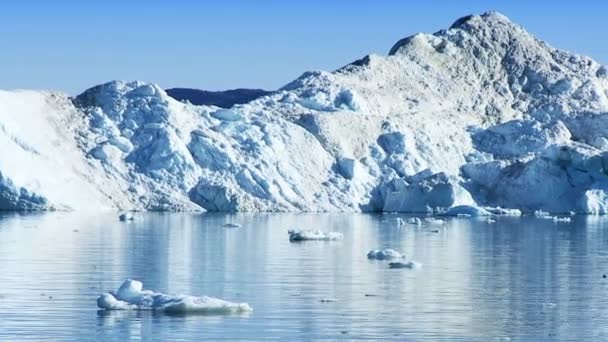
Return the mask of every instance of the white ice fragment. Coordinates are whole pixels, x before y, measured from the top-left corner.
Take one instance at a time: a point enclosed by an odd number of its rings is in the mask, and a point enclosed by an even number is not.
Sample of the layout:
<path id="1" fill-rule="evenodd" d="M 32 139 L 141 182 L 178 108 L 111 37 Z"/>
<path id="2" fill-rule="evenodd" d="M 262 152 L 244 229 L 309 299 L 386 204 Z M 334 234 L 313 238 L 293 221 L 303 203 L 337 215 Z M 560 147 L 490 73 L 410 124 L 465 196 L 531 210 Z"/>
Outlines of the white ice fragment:
<path id="1" fill-rule="evenodd" d="M 142 282 L 136 280 L 128 279 L 125 280 L 116 293 L 116 299 L 127 302 L 131 302 L 140 296 L 143 286 Z"/>
<path id="2" fill-rule="evenodd" d="M 486 216 L 490 216 L 493 214 L 483 208 L 473 205 L 460 205 L 449 208 L 445 214 L 449 216 L 460 216 L 471 217 Z"/>
<path id="3" fill-rule="evenodd" d="M 343 236 L 342 233 L 336 232 L 330 232 L 326 233 L 320 230 L 288 230 L 289 238 L 291 242 L 305 241 L 312 240 L 325 241 L 329 241 L 342 239 Z"/>
<path id="4" fill-rule="evenodd" d="M 550 215 L 550 213 L 540 210 L 536 210 L 535 212 L 534 210 L 534 216 L 540 218 L 551 218 Z"/>
<path id="5" fill-rule="evenodd" d="M 371 260 L 380 260 L 397 259 L 405 257 L 400 253 L 392 249 L 373 249 L 375 250 L 371 250 L 367 255 L 367 258 Z"/>
<path id="6" fill-rule="evenodd" d="M 489 216 L 486 220 L 486 223 L 491 224 L 496 222 L 496 220 L 495 220 L 490 217 Z"/>
<path id="7" fill-rule="evenodd" d="M 562 223 L 569 223 L 571 222 L 571 218 L 569 217 L 563 217 L 553 216 L 553 221 L 557 223 L 559 222 Z"/>
<path id="8" fill-rule="evenodd" d="M 121 286 L 115 294 L 111 293 L 103 293 L 97 300 L 97 305 L 100 309 L 111 310 L 149 310 L 158 311 L 175 314 L 187 314 L 191 313 L 208 314 L 234 314 L 251 312 L 252 308 L 246 303 L 234 303 L 211 297 L 203 296 L 199 297 L 186 295 L 170 295 L 146 290 L 142 290 L 142 283 L 138 281 L 127 279 Z"/>
<path id="9" fill-rule="evenodd" d="M 521 216 L 522 214 L 520 210 L 518 209 L 510 209 L 498 207 L 484 207 L 482 208 L 494 215 L 501 216 Z"/>
<path id="10" fill-rule="evenodd" d="M 402 269 L 404 268 L 409 269 L 413 269 L 422 267 L 422 264 L 419 263 L 414 261 L 408 261 L 406 262 L 393 262 L 389 263 L 389 268 L 394 269 Z"/>

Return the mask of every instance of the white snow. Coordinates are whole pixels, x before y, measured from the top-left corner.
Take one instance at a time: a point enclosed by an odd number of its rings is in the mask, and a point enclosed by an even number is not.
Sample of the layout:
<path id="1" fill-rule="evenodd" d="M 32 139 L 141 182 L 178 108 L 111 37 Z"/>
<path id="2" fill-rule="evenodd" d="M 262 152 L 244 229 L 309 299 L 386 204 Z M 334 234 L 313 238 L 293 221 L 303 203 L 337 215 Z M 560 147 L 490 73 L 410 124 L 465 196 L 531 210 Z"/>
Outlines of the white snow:
<path id="1" fill-rule="evenodd" d="M 289 230 L 288 232 L 289 236 L 289 240 L 292 242 L 306 241 L 311 240 L 328 241 L 339 240 L 343 238 L 343 234 L 338 232 L 324 232 L 320 230 Z"/>
<path id="2" fill-rule="evenodd" d="M 152 83 L 115 81 L 94 87 L 73 99 L 62 93 L 0 90 L 0 209 L 19 210 L 197 210 L 220 211 L 375 211 L 468 214 L 508 215 L 525 212 L 608 214 L 608 69 L 587 57 L 555 49 L 496 12 L 459 18 L 451 27 L 433 34 L 417 34 L 398 41 L 386 56 L 371 55 L 333 72 L 309 71 L 271 95 L 228 109 L 177 102 Z"/>
<path id="3" fill-rule="evenodd" d="M 142 283 L 136 280 L 126 279 L 117 291 L 102 294 L 97 300 L 97 304 L 100 309 L 111 310 L 152 310 L 175 314 L 234 314 L 251 312 L 252 308 L 246 303 L 233 303 L 219 299 L 205 296 L 200 297 L 185 295 L 169 295 L 141 289 L 143 288 Z"/>
<path id="4" fill-rule="evenodd" d="M 382 260 L 395 259 L 404 258 L 404 256 L 400 253 L 393 249 L 373 249 L 375 250 L 371 250 L 367 255 L 367 258 L 371 260 Z"/>

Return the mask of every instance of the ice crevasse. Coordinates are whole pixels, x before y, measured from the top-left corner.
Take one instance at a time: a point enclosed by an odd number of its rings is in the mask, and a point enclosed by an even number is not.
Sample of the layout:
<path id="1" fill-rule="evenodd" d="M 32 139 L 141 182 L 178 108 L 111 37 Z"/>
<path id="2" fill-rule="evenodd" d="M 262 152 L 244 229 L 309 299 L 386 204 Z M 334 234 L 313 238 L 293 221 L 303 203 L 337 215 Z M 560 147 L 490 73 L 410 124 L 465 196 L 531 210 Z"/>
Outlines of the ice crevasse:
<path id="1" fill-rule="evenodd" d="M 191 210 L 228 211 L 372 211 L 487 214 L 513 211 L 603 214 L 608 211 L 608 69 L 589 58 L 553 48 L 496 11 L 460 18 L 447 29 L 431 34 L 417 34 L 398 41 L 386 56 L 370 55 L 332 72 L 310 71 L 277 91 L 229 109 L 178 102 L 153 83 L 115 81 L 96 86 L 75 97 L 53 92 L 0 90 L 0 210 Z"/>

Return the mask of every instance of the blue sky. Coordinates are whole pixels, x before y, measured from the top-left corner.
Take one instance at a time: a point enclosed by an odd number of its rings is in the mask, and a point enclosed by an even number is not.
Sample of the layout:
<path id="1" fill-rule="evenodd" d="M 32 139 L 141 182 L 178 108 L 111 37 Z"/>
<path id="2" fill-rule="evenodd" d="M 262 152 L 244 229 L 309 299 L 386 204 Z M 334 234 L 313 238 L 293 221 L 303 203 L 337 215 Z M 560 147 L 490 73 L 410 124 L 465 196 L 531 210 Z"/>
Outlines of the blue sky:
<path id="1" fill-rule="evenodd" d="M 386 54 L 396 40 L 417 32 L 433 32 L 447 27 L 457 18 L 470 13 L 480 13 L 494 8 L 554 46 L 590 56 L 602 63 L 608 63 L 605 16 L 608 9 L 608 4 L 600 1 L 431 1 L 277 1 L 227 0 L 214 2 L 177 0 L 171 1 L 66 1 L 21 0 L 0 2 L 0 89 L 26 88 L 61 90 L 76 94 L 96 84 L 115 79 L 132 80 L 136 79 L 156 83 L 165 88 L 179 86 L 214 90 L 241 87 L 259 87 L 269 89 L 280 87 L 307 70 L 316 69 L 332 70 L 369 53 Z"/>

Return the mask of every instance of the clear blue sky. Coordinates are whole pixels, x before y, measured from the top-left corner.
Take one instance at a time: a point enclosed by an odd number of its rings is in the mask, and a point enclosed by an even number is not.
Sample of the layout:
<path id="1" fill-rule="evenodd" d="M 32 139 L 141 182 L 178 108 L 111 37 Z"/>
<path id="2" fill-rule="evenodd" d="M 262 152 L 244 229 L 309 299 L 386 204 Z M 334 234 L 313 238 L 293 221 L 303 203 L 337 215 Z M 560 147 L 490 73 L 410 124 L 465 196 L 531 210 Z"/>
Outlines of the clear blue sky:
<path id="1" fill-rule="evenodd" d="M 274 90 L 308 70 L 317 69 L 332 70 L 369 53 L 386 54 L 396 40 L 417 32 L 433 32 L 447 27 L 457 18 L 470 13 L 481 13 L 494 8 L 556 47 L 588 55 L 603 63 L 608 63 L 608 52 L 606 20 L 608 5 L 606 1 L 387 1 L 328 1 L 252 1 L 223 0 L 214 2 L 177 0 L 171 1 L 127 1 L 7 0 L 0 3 L 0 89 L 28 88 L 61 90 L 76 94 L 96 84 L 115 79 L 152 81 L 166 88 L 178 86 L 213 90 L 240 87 L 260 87 Z"/>

